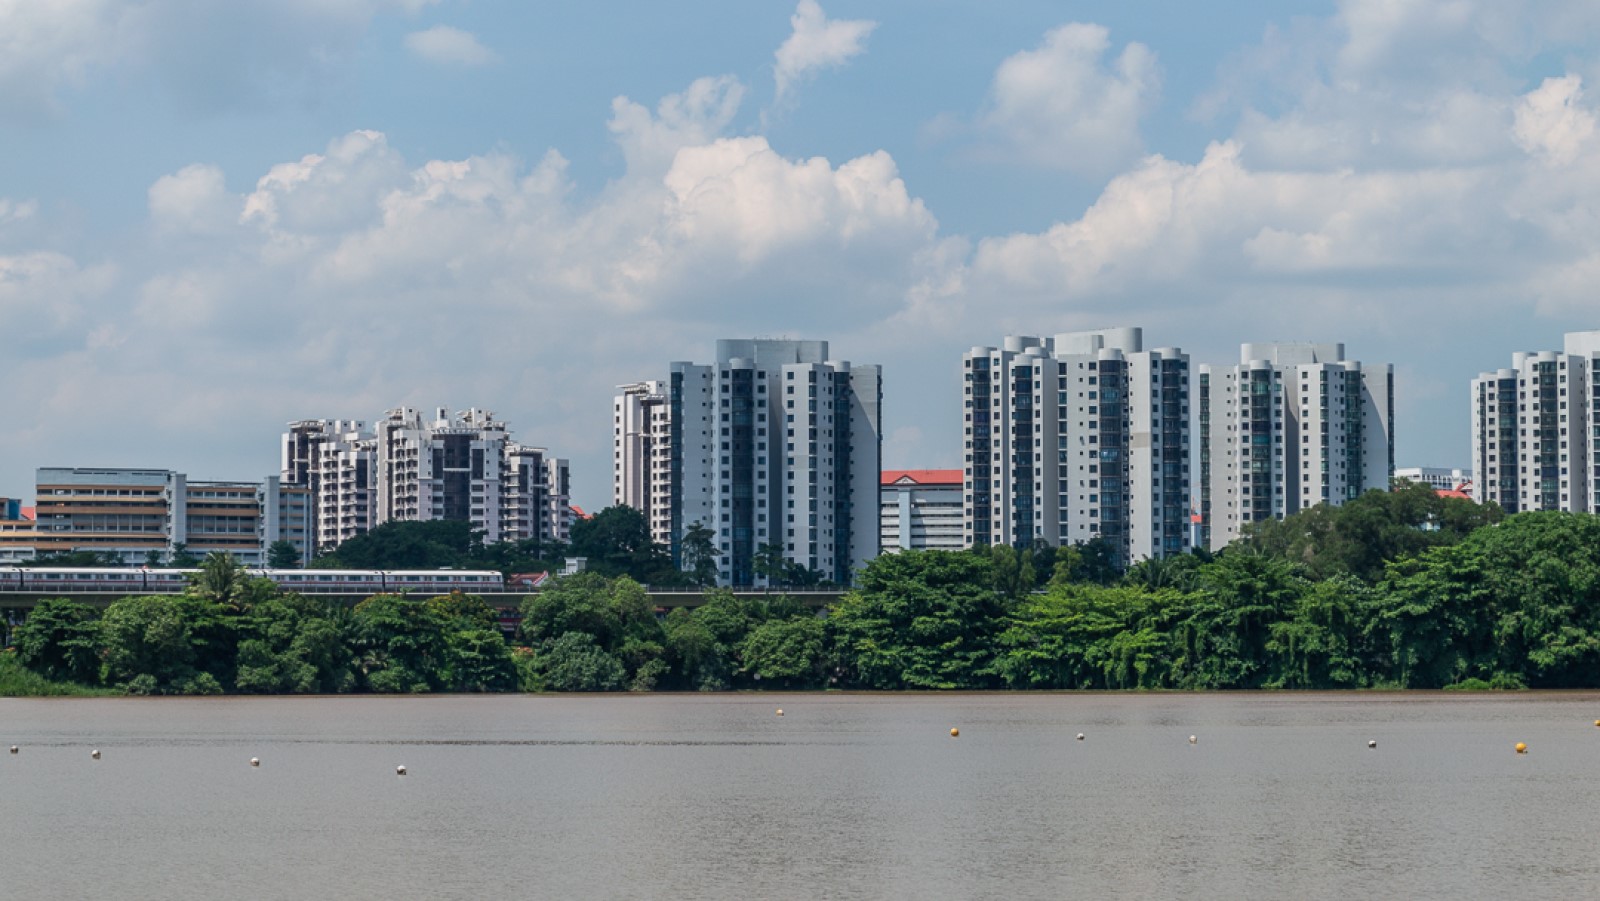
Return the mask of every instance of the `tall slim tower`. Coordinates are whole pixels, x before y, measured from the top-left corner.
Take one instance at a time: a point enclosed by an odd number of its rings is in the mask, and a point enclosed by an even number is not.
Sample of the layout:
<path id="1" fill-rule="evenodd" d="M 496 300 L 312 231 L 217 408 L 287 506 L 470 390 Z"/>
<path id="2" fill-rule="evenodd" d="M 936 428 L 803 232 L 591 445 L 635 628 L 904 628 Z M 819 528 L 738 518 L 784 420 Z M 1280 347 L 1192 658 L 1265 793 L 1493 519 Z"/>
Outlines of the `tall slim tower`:
<path id="1" fill-rule="evenodd" d="M 647 381 L 621 386 L 613 404 L 614 434 L 613 504 L 632 506 L 643 514 L 650 526 L 652 540 L 664 545 L 671 545 L 671 408 L 666 381 Z"/>
<path id="2" fill-rule="evenodd" d="M 1484 373 L 1472 381 L 1473 497 L 1480 502 L 1497 502 L 1508 512 L 1555 510 L 1574 512 L 1600 512 L 1600 437 L 1593 432 L 1600 418 L 1600 330 L 1565 334 L 1564 351 L 1514 353 L 1511 368 Z"/>
<path id="3" fill-rule="evenodd" d="M 831 581 L 849 584 L 856 569 L 878 554 L 881 374 L 878 366 L 829 360 L 827 341 L 720 340 L 715 364 L 673 363 L 668 384 L 668 477 L 670 481 L 669 528 L 674 559 L 681 563 L 682 536 L 696 524 L 713 530 L 721 584 L 763 585 L 768 579 L 757 571 L 756 559 L 767 547 L 776 547 L 789 562 L 818 572 Z"/>
<path id="4" fill-rule="evenodd" d="M 1389 364 L 1367 365 L 1345 359 L 1343 344 L 1276 343 L 1242 345 L 1238 366 L 1200 366 L 1202 471 L 1201 489 L 1202 542 L 1215 551 L 1235 539 L 1247 523 L 1283 517 L 1323 502 L 1336 507 L 1370 489 L 1388 489 L 1393 471 L 1393 368 Z"/>
<path id="5" fill-rule="evenodd" d="M 1058 334 L 1052 338 L 1013 335 L 1000 347 L 975 347 L 964 356 L 966 544 L 1029 546 L 1042 542 L 1060 546 L 1099 540 L 1107 542 L 1122 564 L 1185 551 L 1189 486 L 1189 358 L 1175 347 L 1144 351 L 1139 327 Z"/>

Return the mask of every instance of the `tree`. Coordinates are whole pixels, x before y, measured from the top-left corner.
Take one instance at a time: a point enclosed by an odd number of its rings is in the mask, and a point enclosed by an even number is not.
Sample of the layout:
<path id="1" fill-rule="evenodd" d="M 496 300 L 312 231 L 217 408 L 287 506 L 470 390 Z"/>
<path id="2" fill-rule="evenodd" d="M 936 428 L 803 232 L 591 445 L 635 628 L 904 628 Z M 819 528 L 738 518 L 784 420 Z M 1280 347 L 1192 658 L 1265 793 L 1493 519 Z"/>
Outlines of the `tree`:
<path id="1" fill-rule="evenodd" d="M 92 683 L 98 681 L 100 664 L 99 656 L 100 642 L 99 611 L 88 605 L 64 599 L 42 600 L 15 630 L 14 639 L 19 660 L 25 667 L 50 679 Z"/>
<path id="2" fill-rule="evenodd" d="M 1371 490 L 1340 506 L 1320 504 L 1279 520 L 1265 520 L 1247 525 L 1236 545 L 1303 565 L 1314 579 L 1349 573 L 1371 584 L 1383 578 L 1389 562 L 1419 555 L 1428 548 L 1458 544 L 1480 527 L 1504 520 L 1504 512 L 1495 504 L 1480 505 L 1467 499 L 1442 497 L 1426 485 L 1405 482 L 1390 490 Z"/>
<path id="3" fill-rule="evenodd" d="M 193 610 L 196 601 L 182 596 L 142 596 L 122 599 L 111 604 L 100 619 L 101 641 L 104 651 L 104 680 L 137 694 L 212 694 L 222 692 L 221 682 L 213 675 L 197 667 L 197 645 L 204 643 L 195 633 Z"/>
<path id="4" fill-rule="evenodd" d="M 268 546 L 267 566 L 272 569 L 295 569 L 300 567 L 301 557 L 299 550 L 293 543 L 287 540 L 281 539 L 273 542 Z"/>
<path id="5" fill-rule="evenodd" d="M 416 693 L 442 689 L 447 685 L 446 668 L 447 633 L 450 622 L 425 600 L 395 595 L 379 594 L 364 600 L 355 607 L 354 625 L 355 645 L 359 653 L 359 667 L 370 689 L 382 693 Z"/>
<path id="6" fill-rule="evenodd" d="M 261 600 L 275 593 L 275 585 L 269 580 L 252 578 L 247 570 L 231 555 L 220 552 L 213 552 L 200 562 L 198 571 L 187 575 L 188 586 L 187 591 L 214 604 L 237 607 L 253 599 Z"/>
<path id="7" fill-rule="evenodd" d="M 392 570 L 456 568 L 471 568 L 468 564 L 484 556 L 481 534 L 470 522 L 455 520 L 429 520 L 425 521 L 393 521 L 384 523 L 363 534 L 353 537 L 313 562 L 315 567 Z"/>
<path id="8" fill-rule="evenodd" d="M 664 633 L 645 588 L 626 576 L 610 579 L 591 571 L 560 578 L 523 602 L 523 635 L 541 653 L 548 653 L 559 642 L 573 634 L 586 636 L 600 651 L 613 657 L 622 665 L 626 684 L 638 690 L 649 690 L 668 673 Z M 561 646 L 571 652 L 571 644 Z"/>
<path id="9" fill-rule="evenodd" d="M 171 568 L 184 569 L 193 568 L 199 565 L 200 560 L 188 550 L 187 544 L 183 542 L 175 542 L 172 546 L 172 552 L 168 563 Z"/>
<path id="10" fill-rule="evenodd" d="M 591 691 L 616 691 L 622 689 L 626 683 L 627 674 L 621 662 L 598 646 L 590 635 L 572 631 L 550 641 L 536 651 L 534 666 L 548 689 L 568 692 Z"/>
<path id="11" fill-rule="evenodd" d="M 585 557 L 589 569 L 607 576 L 627 575 L 637 581 L 649 584 L 664 584 L 676 581 L 679 577 L 666 549 L 652 540 L 648 523 L 640 511 L 625 505 L 617 505 L 605 509 L 587 519 L 581 519 L 573 524 L 571 532 L 571 550 L 574 555 Z"/>
<path id="12" fill-rule="evenodd" d="M 784 619 L 766 621 L 751 631 L 743 644 L 742 651 L 744 670 L 769 687 L 813 687 L 821 682 L 825 664 L 825 633 L 823 621 L 814 616 L 802 615 Z"/>
<path id="13" fill-rule="evenodd" d="M 1392 564 L 1372 629 L 1387 641 L 1395 681 L 1406 687 L 1435 688 L 1473 679 L 1493 684 L 1553 688 L 1593 686 L 1600 667 L 1600 518 L 1585 514 L 1530 512 L 1507 517 L 1495 527 L 1478 529 L 1458 545 L 1431 548 L 1413 560 Z"/>
<path id="14" fill-rule="evenodd" d="M 991 687 L 997 683 L 993 670 L 995 640 L 1007 609 L 1004 597 L 994 588 L 995 575 L 987 554 L 932 551 L 904 551 L 879 557 L 862 569 L 857 588 L 844 595 L 828 622 L 846 678 L 861 687 L 883 689 L 926 688 L 943 689 Z"/>
<path id="15" fill-rule="evenodd" d="M 239 637 L 235 687 L 240 692 L 278 693 L 347 692 L 356 685 L 355 660 L 347 639 L 351 618 L 348 610 L 294 594 L 283 594 L 251 605 L 241 616 L 236 630 Z"/>
<path id="16" fill-rule="evenodd" d="M 781 586 L 787 584 L 791 563 L 787 558 L 782 545 L 775 543 L 764 543 L 757 548 L 752 561 L 752 568 L 755 575 L 766 580 L 767 585 Z"/>
<path id="17" fill-rule="evenodd" d="M 681 570 L 688 575 L 692 585 L 705 586 L 715 584 L 718 572 L 717 559 L 720 556 L 714 543 L 715 535 L 714 531 L 697 521 L 686 530 L 680 543 Z"/>

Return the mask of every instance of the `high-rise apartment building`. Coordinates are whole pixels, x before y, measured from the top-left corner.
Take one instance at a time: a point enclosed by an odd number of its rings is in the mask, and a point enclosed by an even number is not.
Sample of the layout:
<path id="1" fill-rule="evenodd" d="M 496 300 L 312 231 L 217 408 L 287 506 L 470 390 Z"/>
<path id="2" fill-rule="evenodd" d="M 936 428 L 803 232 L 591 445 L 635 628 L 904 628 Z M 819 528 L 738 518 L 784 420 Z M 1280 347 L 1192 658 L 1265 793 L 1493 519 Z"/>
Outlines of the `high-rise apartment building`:
<path id="1" fill-rule="evenodd" d="M 1000 347 L 976 347 L 963 356 L 965 544 L 1031 546 L 1041 541 L 1060 546 L 1099 540 L 1107 542 L 1122 564 L 1184 552 L 1188 546 L 1190 474 L 1189 451 L 1189 357 L 1176 348 L 1143 349 L 1141 328 L 1121 328 L 1061 334 L 1051 338 L 1013 336 Z"/>
<path id="2" fill-rule="evenodd" d="M 360 420 L 306 420 L 292 423 L 282 439 L 282 463 L 280 476 L 283 484 L 303 486 L 310 494 L 313 519 L 312 531 L 314 548 L 318 550 L 330 549 L 371 529 L 375 523 L 375 503 L 377 495 L 376 439 Z"/>
<path id="3" fill-rule="evenodd" d="M 614 447 L 613 504 L 631 506 L 643 514 L 650 527 L 652 540 L 663 545 L 671 545 L 671 505 L 672 471 L 670 399 L 666 381 L 647 381 L 618 387 L 622 393 L 613 398 Z"/>
<path id="4" fill-rule="evenodd" d="M 1511 368 L 1484 373 L 1472 381 L 1473 498 L 1481 503 L 1495 501 L 1509 513 L 1536 510 L 1600 512 L 1600 435 L 1594 431 L 1600 424 L 1600 330 L 1565 334 L 1563 351 L 1514 353 Z"/>
<path id="5" fill-rule="evenodd" d="M 1238 537 L 1243 527 L 1252 522 L 1282 517 L 1323 502 L 1336 506 L 1370 489 L 1388 489 L 1393 471 L 1393 369 L 1390 364 L 1368 365 L 1345 359 L 1343 344 L 1276 343 L 1242 345 L 1239 365 L 1202 365 L 1199 372 L 1202 540 L 1212 549 L 1219 549 Z"/>
<path id="6" fill-rule="evenodd" d="M 857 568 L 878 554 L 881 374 L 878 366 L 830 360 L 826 341 L 719 340 L 715 364 L 671 363 L 667 390 L 669 527 L 673 557 L 682 564 L 682 536 L 696 524 L 712 530 L 721 584 L 763 585 L 768 579 L 756 570 L 756 558 L 767 548 L 776 547 L 789 562 L 819 572 L 825 579 L 848 584 Z M 624 481 L 643 477 L 625 472 Z"/>
<path id="7" fill-rule="evenodd" d="M 485 542 L 528 540 L 567 541 L 570 533 L 567 460 L 550 457 L 545 449 L 512 442 L 506 426 L 484 410 L 472 409 L 453 416 L 441 407 L 427 420 L 417 409 L 392 409 L 369 431 L 362 422 L 351 420 L 309 420 L 292 423 L 282 442 L 283 482 L 306 487 L 312 497 L 317 547 L 326 550 L 387 521 L 461 520 L 483 531 Z"/>

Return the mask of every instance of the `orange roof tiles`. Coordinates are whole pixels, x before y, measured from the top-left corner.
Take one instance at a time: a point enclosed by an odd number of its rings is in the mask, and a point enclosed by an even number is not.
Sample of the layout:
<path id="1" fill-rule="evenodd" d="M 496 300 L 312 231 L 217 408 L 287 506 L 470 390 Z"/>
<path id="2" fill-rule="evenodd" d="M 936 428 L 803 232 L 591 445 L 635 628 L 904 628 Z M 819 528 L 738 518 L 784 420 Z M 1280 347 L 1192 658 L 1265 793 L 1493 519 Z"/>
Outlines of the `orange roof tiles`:
<path id="1" fill-rule="evenodd" d="M 881 472 L 881 485 L 886 486 L 897 484 L 936 485 L 951 485 L 958 486 L 963 483 L 963 469 L 917 469 L 915 470 L 885 470 Z"/>

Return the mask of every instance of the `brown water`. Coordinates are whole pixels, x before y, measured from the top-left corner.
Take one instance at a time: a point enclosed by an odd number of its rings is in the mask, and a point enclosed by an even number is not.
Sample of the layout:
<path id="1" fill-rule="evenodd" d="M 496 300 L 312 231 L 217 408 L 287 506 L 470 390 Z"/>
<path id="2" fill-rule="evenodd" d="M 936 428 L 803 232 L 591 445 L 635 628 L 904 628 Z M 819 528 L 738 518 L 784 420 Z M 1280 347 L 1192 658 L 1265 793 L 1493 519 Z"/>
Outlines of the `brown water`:
<path id="1" fill-rule="evenodd" d="M 1600 898 L 1600 693 L 1514 695 L 802 695 L 96 700 L 0 700 L 0 746 L 21 745 L 20 754 L 0 756 L 0 897 L 21 899 L 412 898 Z"/>

